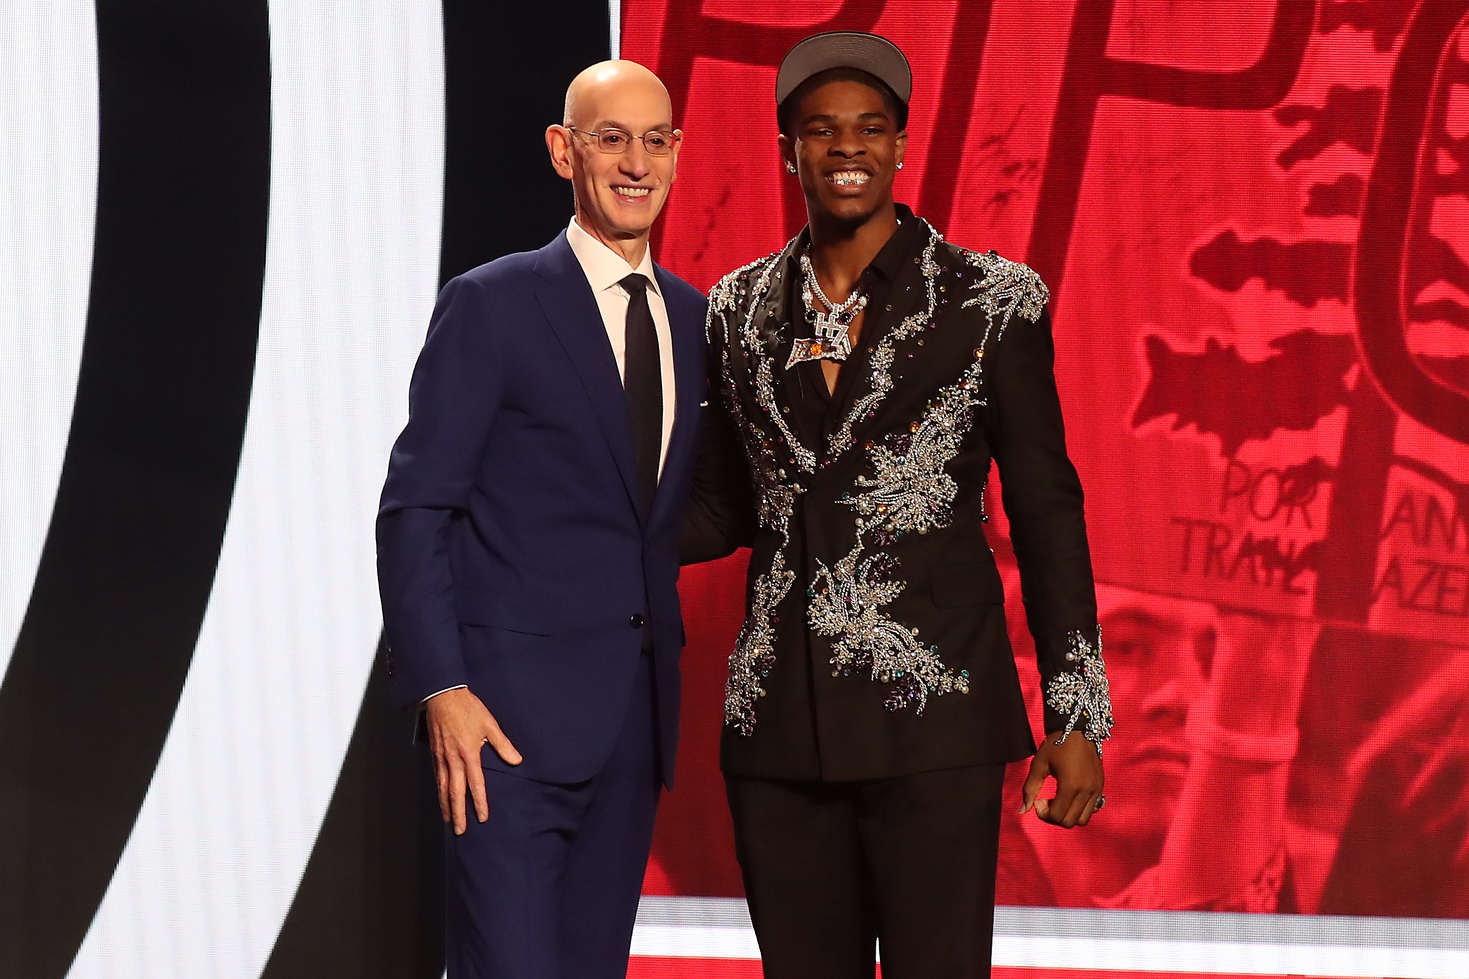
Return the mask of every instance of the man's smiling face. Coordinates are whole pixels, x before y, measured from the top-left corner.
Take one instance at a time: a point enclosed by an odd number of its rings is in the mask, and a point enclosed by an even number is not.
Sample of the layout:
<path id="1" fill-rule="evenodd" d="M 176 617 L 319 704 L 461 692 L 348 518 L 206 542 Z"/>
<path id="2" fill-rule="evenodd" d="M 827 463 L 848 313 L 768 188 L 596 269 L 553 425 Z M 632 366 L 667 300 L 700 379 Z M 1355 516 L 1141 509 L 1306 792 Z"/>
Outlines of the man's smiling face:
<path id="1" fill-rule="evenodd" d="M 877 89 L 858 81 L 838 80 L 822 84 L 802 96 L 792 116 L 790 135 L 782 137 L 782 149 L 788 161 L 796 165 L 811 219 L 829 218 L 843 224 L 860 224 L 892 202 L 894 176 L 906 148 L 906 133 L 900 131 L 887 99 Z"/>
<path id="2" fill-rule="evenodd" d="M 558 171 L 573 182 L 578 224 L 605 244 L 645 238 L 663 206 L 676 175 L 678 145 L 676 140 L 667 156 L 651 156 L 639 137 L 650 131 L 672 132 L 671 108 L 666 90 L 645 68 L 610 62 L 603 71 L 573 85 L 574 97 L 568 100 L 566 126 L 552 127 L 552 157 Z M 612 127 L 632 135 L 623 153 L 611 153 L 600 150 L 595 133 Z"/>

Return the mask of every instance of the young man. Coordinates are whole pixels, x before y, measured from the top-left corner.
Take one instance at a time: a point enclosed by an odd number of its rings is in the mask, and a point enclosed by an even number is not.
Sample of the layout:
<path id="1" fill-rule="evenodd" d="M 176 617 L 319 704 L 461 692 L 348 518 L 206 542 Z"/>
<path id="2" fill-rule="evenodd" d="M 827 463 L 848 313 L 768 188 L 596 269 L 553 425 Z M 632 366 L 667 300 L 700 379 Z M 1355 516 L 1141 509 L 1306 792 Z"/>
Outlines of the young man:
<path id="1" fill-rule="evenodd" d="M 1058 826 L 1084 825 L 1103 802 L 1100 745 L 1112 727 L 1080 488 L 1065 450 L 1044 284 L 1024 265 L 955 247 L 893 198 L 893 179 L 903 164 L 911 73 L 899 49 L 873 34 L 835 33 L 807 38 L 784 58 L 776 88 L 782 157 L 806 196 L 808 227 L 782 251 L 730 274 L 711 293 L 709 320 L 713 415 L 685 543 L 685 559 L 716 557 L 745 542 L 752 546 L 748 615 L 730 663 L 722 757 L 741 868 L 768 979 L 870 978 L 876 938 L 888 979 L 988 976 L 1003 765 L 1035 751 L 1005 629 L 1000 579 L 984 535 L 984 487 L 992 458 L 998 464 L 1045 688 L 1047 736 L 1033 763 L 1023 804 Z M 1047 776 L 1058 782 L 1053 799 L 1037 798 Z"/>
<path id="2" fill-rule="evenodd" d="M 539 251 L 507 256 L 453 279 L 441 293 L 412 384 L 410 420 L 394 448 L 378 521 L 379 570 L 393 691 L 403 705 L 424 703 L 443 816 L 454 828 L 449 847 L 448 972 L 451 979 L 605 979 L 623 977 L 660 787 L 671 779 L 677 734 L 682 626 L 676 589 L 678 532 L 690 481 L 704 381 L 703 296 L 651 262 L 648 235 L 675 178 L 679 142 L 667 91 L 650 71 L 628 61 L 588 67 L 568 89 L 563 123 L 545 132 L 552 166 L 573 185 L 574 216 L 565 232 Z"/>

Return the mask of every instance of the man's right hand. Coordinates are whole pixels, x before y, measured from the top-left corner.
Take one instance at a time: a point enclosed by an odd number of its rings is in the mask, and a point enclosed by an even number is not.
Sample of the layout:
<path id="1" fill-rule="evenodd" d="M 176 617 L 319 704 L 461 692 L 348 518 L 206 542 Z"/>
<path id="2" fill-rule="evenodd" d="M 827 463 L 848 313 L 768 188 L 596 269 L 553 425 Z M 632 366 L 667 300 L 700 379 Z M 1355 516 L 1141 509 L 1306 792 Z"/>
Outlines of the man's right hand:
<path id="1" fill-rule="evenodd" d="M 435 764 L 435 773 L 442 818 L 447 823 L 452 822 L 456 836 L 463 834 L 467 828 L 466 807 L 466 787 L 473 801 L 478 822 L 486 822 L 489 814 L 480 751 L 488 743 L 508 765 L 519 765 L 523 758 L 504 734 L 493 716 L 478 697 L 465 688 L 457 688 L 435 695 L 425 705 L 427 726 Z"/>

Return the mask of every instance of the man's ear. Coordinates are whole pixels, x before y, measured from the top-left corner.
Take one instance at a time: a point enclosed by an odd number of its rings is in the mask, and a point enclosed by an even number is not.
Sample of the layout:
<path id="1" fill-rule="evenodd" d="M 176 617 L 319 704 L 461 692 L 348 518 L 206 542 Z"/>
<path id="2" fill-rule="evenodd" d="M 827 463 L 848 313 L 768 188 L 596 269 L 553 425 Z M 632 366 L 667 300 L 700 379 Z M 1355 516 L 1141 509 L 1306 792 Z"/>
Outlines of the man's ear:
<path id="1" fill-rule="evenodd" d="M 908 134 L 904 131 L 898 134 L 895 138 L 895 164 L 901 165 L 905 157 Z"/>
<path id="2" fill-rule="evenodd" d="M 780 155 L 782 159 L 783 166 L 788 170 L 796 166 L 796 159 L 794 141 L 784 134 L 780 134 L 777 139 Z"/>
<path id="3" fill-rule="evenodd" d="M 562 126 L 553 124 L 545 131 L 545 140 L 553 168 L 558 175 L 569 181 L 573 177 L 571 137 L 570 131 Z"/>

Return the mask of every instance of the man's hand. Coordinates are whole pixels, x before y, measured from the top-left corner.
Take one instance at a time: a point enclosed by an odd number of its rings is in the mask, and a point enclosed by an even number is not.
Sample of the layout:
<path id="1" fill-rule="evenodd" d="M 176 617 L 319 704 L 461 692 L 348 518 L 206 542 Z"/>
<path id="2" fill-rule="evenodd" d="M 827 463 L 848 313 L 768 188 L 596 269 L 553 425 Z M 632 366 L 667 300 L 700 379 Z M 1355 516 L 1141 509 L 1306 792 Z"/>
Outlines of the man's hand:
<path id="1" fill-rule="evenodd" d="M 1104 781 L 1102 760 L 1096 746 L 1074 730 L 1064 743 L 1058 743 L 1060 732 L 1048 734 L 1032 761 L 1029 773 L 1023 788 L 1022 815 L 1034 808 L 1040 820 L 1066 828 L 1087 825 L 1101 797 Z M 1037 798 L 1048 775 L 1056 778 L 1056 793 L 1052 799 Z"/>
<path id="2" fill-rule="evenodd" d="M 462 835 L 467 827 L 465 796 L 467 786 L 479 822 L 485 822 L 489 815 L 481 759 L 481 749 L 487 742 L 508 765 L 520 765 L 522 757 L 504 734 L 493 716 L 479 699 L 465 687 L 443 692 L 429 699 L 425 707 L 442 817 L 446 823 L 452 822 L 456 835 Z"/>

